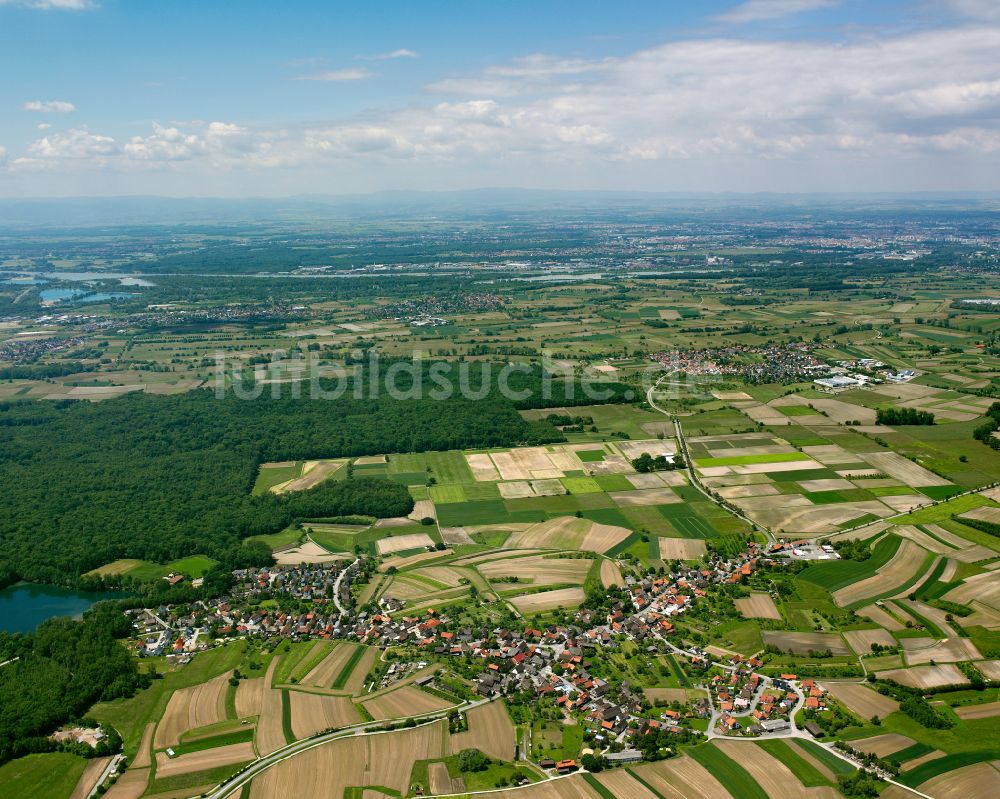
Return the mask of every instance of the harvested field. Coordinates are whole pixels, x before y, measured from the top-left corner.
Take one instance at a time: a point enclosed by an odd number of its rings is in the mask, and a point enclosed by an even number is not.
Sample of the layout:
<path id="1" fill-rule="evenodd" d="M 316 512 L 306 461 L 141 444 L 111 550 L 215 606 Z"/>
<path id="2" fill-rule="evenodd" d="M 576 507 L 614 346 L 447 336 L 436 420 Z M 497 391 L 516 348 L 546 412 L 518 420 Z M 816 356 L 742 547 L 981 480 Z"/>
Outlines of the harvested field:
<path id="1" fill-rule="evenodd" d="M 892 559 L 878 570 L 873 576 L 859 581 L 834 592 L 832 596 L 838 606 L 843 607 L 890 592 L 902 585 L 915 575 L 922 566 L 926 556 L 925 550 L 908 540 L 903 540 Z"/>
<path id="2" fill-rule="evenodd" d="M 397 536 L 380 539 L 376 544 L 379 554 L 384 555 L 424 547 L 431 547 L 435 544 L 426 533 L 414 533 L 405 535 Z"/>
<path id="3" fill-rule="evenodd" d="M 256 756 L 251 741 L 197 751 L 170 759 L 163 751 L 156 754 L 156 778 L 160 779 L 177 775 L 197 772 L 228 765 L 241 763 L 254 760 Z"/>
<path id="4" fill-rule="evenodd" d="M 123 774 L 119 776 L 116 782 L 104 795 L 107 799 L 138 799 L 145 793 L 149 778 L 149 767 L 139 769 L 129 769 Z"/>
<path id="5" fill-rule="evenodd" d="M 806 654 L 811 651 L 824 651 L 829 650 L 835 655 L 850 655 L 850 650 L 838 634 L 826 633 L 816 633 L 785 631 L 762 631 L 762 637 L 765 643 L 775 646 L 784 651 L 788 651 L 798 654 Z"/>
<path id="6" fill-rule="evenodd" d="M 899 703 L 895 700 L 880 694 L 863 684 L 854 682 L 831 682 L 822 683 L 834 698 L 842 703 L 852 712 L 864 719 L 869 719 L 876 715 L 883 719 L 899 709 Z"/>
<path id="7" fill-rule="evenodd" d="M 430 795 L 442 795 L 454 793 L 454 789 L 450 775 L 446 764 L 442 762 L 436 762 L 428 765 L 428 776 Z"/>
<path id="8" fill-rule="evenodd" d="M 238 718 L 245 718 L 253 716 L 259 716 L 261 712 L 264 693 L 266 686 L 264 677 L 250 679 L 242 679 L 237 689 L 235 702 Z"/>
<path id="9" fill-rule="evenodd" d="M 279 485 L 272 487 L 271 491 L 275 493 L 285 493 L 293 491 L 303 491 L 314 487 L 327 479 L 347 462 L 343 460 L 332 461 L 328 459 L 319 461 L 306 461 L 303 465 L 300 477 Z"/>
<path id="10" fill-rule="evenodd" d="M 770 595 L 763 593 L 753 593 L 748 597 L 736 599 L 734 603 L 740 614 L 745 618 L 757 618 L 778 619 L 782 618 Z"/>
<path id="11" fill-rule="evenodd" d="M 468 730 L 451 736 L 451 751 L 456 754 L 466 748 L 476 748 L 493 758 L 505 761 L 511 761 L 515 759 L 516 738 L 514 728 L 503 700 L 495 700 L 487 704 L 467 711 Z"/>
<path id="12" fill-rule="evenodd" d="M 226 719 L 225 698 L 231 673 L 227 672 L 200 685 L 176 690 L 171 696 L 163 716 L 156 729 L 154 743 L 156 750 L 177 745 L 181 735 L 187 731 L 219 722 Z"/>
<path id="13" fill-rule="evenodd" d="M 948 481 L 938 476 L 917 464 L 894 452 L 877 452 L 873 453 L 860 453 L 859 457 L 876 469 L 897 479 L 914 488 L 922 487 L 951 485 Z"/>
<path id="14" fill-rule="evenodd" d="M 905 773 L 927 762 L 946 756 L 943 751 L 935 749 L 919 757 L 907 761 L 901 765 L 901 771 Z"/>
<path id="15" fill-rule="evenodd" d="M 870 605 L 856 611 L 858 614 L 869 619 L 890 632 L 904 629 L 905 625 L 901 623 L 883 609 L 875 605 Z"/>
<path id="16" fill-rule="evenodd" d="M 274 672 L 281 657 L 274 657 L 270 664 L 264 678 L 264 687 L 262 693 L 261 710 L 256 729 L 255 742 L 260 755 L 266 755 L 286 745 L 285 735 L 283 729 L 283 711 L 282 690 L 271 688 Z"/>
<path id="17" fill-rule="evenodd" d="M 996 609 L 1000 609 L 1000 580 L 992 571 L 972 576 L 966 579 L 962 584 L 944 595 L 945 600 L 962 604 L 967 604 L 975 600 Z"/>
<path id="18" fill-rule="evenodd" d="M 606 588 L 613 587 L 624 587 L 625 583 L 619 567 L 614 561 L 604 560 L 601 564 L 600 575 L 602 586 Z"/>
<path id="19" fill-rule="evenodd" d="M 111 761 L 111 757 L 97 757 L 89 759 L 87 764 L 76 785 L 69 799 L 88 799 L 92 788 L 94 787 L 97 780 Z"/>
<path id="20" fill-rule="evenodd" d="M 733 485 L 720 488 L 718 490 L 719 495 L 728 499 L 740 499 L 752 497 L 771 496 L 778 495 L 780 492 L 778 488 L 770 483 L 758 483 L 756 484 Z"/>
<path id="21" fill-rule="evenodd" d="M 288 696 L 291 708 L 292 730 L 296 739 L 305 738 L 323 730 L 346 726 L 359 722 L 361 718 L 350 699 L 346 697 L 313 694 L 290 690 Z"/>
<path id="22" fill-rule="evenodd" d="M 676 701 L 683 703 L 692 697 L 707 697 L 707 691 L 703 689 L 681 688 L 644 688 L 643 693 L 650 702 L 654 703 L 661 700 L 668 703 Z"/>
<path id="23" fill-rule="evenodd" d="M 880 517 L 890 516 L 893 511 L 883 502 L 872 500 L 815 505 L 802 495 L 795 494 L 737 500 L 733 501 L 756 521 L 775 530 L 811 535 L 828 533 L 835 534 L 841 525 L 868 514 Z"/>
<path id="24" fill-rule="evenodd" d="M 739 797 L 733 797 L 722 785 L 713 774 L 688 755 L 636 767 L 632 770 L 649 784 L 665 799 L 742 799 Z"/>
<path id="25" fill-rule="evenodd" d="M 354 667 L 350 675 L 344 684 L 343 690 L 353 695 L 359 694 L 363 691 L 368 675 L 372 668 L 379 653 L 377 648 L 367 646 L 364 653 Z"/>
<path id="26" fill-rule="evenodd" d="M 841 799 L 841 794 L 833 788 L 827 787 L 805 788 L 786 765 L 758 746 L 735 741 L 717 740 L 713 744 L 735 762 L 744 768 L 771 799 L 801 799 L 802 795 L 814 799 Z"/>
<path id="27" fill-rule="evenodd" d="M 963 661 L 979 660 L 983 657 L 972 642 L 966 638 L 950 638 L 938 642 L 931 646 L 910 651 L 906 651 L 905 656 L 906 663 L 911 666 L 928 664 L 932 661 L 936 663 L 953 663 Z"/>
<path id="28" fill-rule="evenodd" d="M 444 709 L 453 706 L 448 701 L 420 690 L 410 685 L 406 685 L 373 698 L 359 700 L 372 717 L 379 720 L 415 716 Z"/>
<path id="29" fill-rule="evenodd" d="M 658 540 L 660 558 L 665 561 L 677 559 L 684 560 L 692 560 L 700 558 L 707 551 L 704 539 L 685 539 L 661 537 Z"/>
<path id="30" fill-rule="evenodd" d="M 399 570 L 425 561 L 438 559 L 454 553 L 449 549 L 439 551 L 421 552 L 406 557 L 396 556 L 387 558 L 378 568 L 378 572 L 384 572 L 394 565 Z"/>
<path id="31" fill-rule="evenodd" d="M 925 689 L 951 685 L 968 685 L 968 680 L 958 668 L 951 664 L 933 666 L 925 665 L 877 672 L 877 677 L 895 680 L 901 684 L 920 689 Z"/>
<path id="32" fill-rule="evenodd" d="M 303 684 L 330 688 L 335 680 L 351 657 L 356 647 L 350 644 L 336 644 L 327 656 L 299 681 Z"/>
<path id="33" fill-rule="evenodd" d="M 955 708 L 955 712 L 962 720 L 973 719 L 991 718 L 1000 714 L 1000 701 Z"/>
<path id="34" fill-rule="evenodd" d="M 624 769 L 616 769 L 601 773 L 596 778 L 610 794 L 618 799 L 660 799 Z"/>
<path id="35" fill-rule="evenodd" d="M 465 527 L 441 527 L 439 530 L 443 541 L 447 546 L 466 545 L 476 544 Z"/>
<path id="36" fill-rule="evenodd" d="M 149 722 L 145 727 L 136 755 L 130 764 L 130 768 L 144 768 L 151 766 L 151 747 L 155 726 L 155 722 Z"/>
<path id="37" fill-rule="evenodd" d="M 501 479 L 500 475 L 488 454 L 470 454 L 465 456 L 466 460 L 473 475 L 477 481 L 498 481 Z"/>
<path id="38" fill-rule="evenodd" d="M 459 569 L 453 568 L 449 566 L 432 566 L 421 568 L 413 571 L 412 574 L 425 576 L 431 579 L 450 587 L 458 587 L 461 583 L 461 579 L 468 579 L 468 574 Z"/>
<path id="39" fill-rule="evenodd" d="M 309 540 L 300 545 L 274 553 L 275 561 L 281 565 L 297 565 L 305 563 L 329 563 L 347 559 L 347 555 L 343 553 L 331 553 L 313 541 Z"/>
<path id="40" fill-rule="evenodd" d="M 979 671 L 988 679 L 1000 682 L 1000 660 L 988 660 L 986 661 L 980 661 L 974 664 Z"/>
<path id="41" fill-rule="evenodd" d="M 620 507 L 627 507 L 672 504 L 681 503 L 681 499 L 671 488 L 663 486 L 658 488 L 638 489 L 627 491 L 610 492 L 608 496 Z"/>
<path id="42" fill-rule="evenodd" d="M 1000 770 L 989 763 L 983 762 L 953 770 L 939 775 L 919 785 L 918 789 L 926 795 L 932 796 L 936 799 L 972 799 L 976 797 L 995 797 L 1000 795 Z"/>
<path id="43" fill-rule="evenodd" d="M 520 788 L 497 791 L 492 791 L 487 795 L 488 799 L 601 799 L 600 794 L 588 785 L 581 775 L 573 775 L 567 778 L 545 781 Z"/>
<path id="44" fill-rule="evenodd" d="M 443 722 L 436 722 L 408 730 L 364 736 L 353 736 L 316 747 L 279 763 L 254 779 L 250 793 L 251 799 L 283 799 L 288 796 L 297 799 L 313 799 L 342 796 L 346 787 L 376 785 L 404 795 L 409 791 L 409 779 L 415 760 L 439 760 L 446 754 L 443 750 L 444 733 Z"/>
<path id="45" fill-rule="evenodd" d="M 537 556 L 504 559 L 478 564 L 477 569 L 486 578 L 495 581 L 503 580 L 515 573 L 522 581 L 533 585 L 558 584 L 583 584 L 593 561 L 588 558 L 560 558 Z"/>
<path id="46" fill-rule="evenodd" d="M 574 549 L 602 553 L 612 548 L 629 536 L 631 532 L 626 528 L 610 525 L 596 523 L 588 519 L 568 516 L 560 516 L 541 523 L 531 525 L 523 530 L 514 532 L 504 545 L 504 549 Z"/>
<path id="47" fill-rule="evenodd" d="M 637 489 L 644 489 L 657 488 L 664 485 L 673 487 L 685 485 L 686 480 L 682 471 L 674 471 L 672 472 L 658 472 L 646 473 L 624 474 L 625 478 Z"/>
<path id="48" fill-rule="evenodd" d="M 512 597 L 509 601 L 523 614 L 529 614 L 547 611 L 557 608 L 574 608 L 582 604 L 585 598 L 585 594 L 582 588 L 567 588 Z"/>
<path id="49" fill-rule="evenodd" d="M 414 502 L 414 508 L 408 516 L 408 518 L 414 521 L 419 521 L 427 517 L 436 519 L 436 511 L 432 500 L 419 500 Z"/>
<path id="50" fill-rule="evenodd" d="M 856 750 L 874 754 L 878 757 L 883 758 L 913 745 L 915 741 L 907 736 L 895 733 L 890 733 L 853 741 L 852 745 Z"/>
<path id="51" fill-rule="evenodd" d="M 872 644 L 877 644 L 886 647 L 895 647 L 897 643 L 891 634 L 883 629 L 874 629 L 872 630 L 859 630 L 847 631 L 843 634 L 849 646 L 858 654 L 872 654 Z"/>
<path id="52" fill-rule="evenodd" d="M 858 459 L 856 455 L 837 445 L 832 444 L 826 445 L 807 446 L 802 448 L 803 452 L 826 466 L 830 466 L 855 463 Z"/>

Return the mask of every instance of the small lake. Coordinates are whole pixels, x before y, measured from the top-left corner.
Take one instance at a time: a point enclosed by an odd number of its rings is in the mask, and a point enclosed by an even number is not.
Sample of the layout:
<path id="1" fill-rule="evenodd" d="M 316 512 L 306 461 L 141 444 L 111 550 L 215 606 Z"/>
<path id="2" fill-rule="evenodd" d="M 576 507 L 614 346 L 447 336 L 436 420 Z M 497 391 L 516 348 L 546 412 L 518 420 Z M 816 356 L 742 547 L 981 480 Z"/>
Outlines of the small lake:
<path id="1" fill-rule="evenodd" d="M 126 594 L 118 593 L 87 592 L 51 586 L 25 583 L 18 583 L 0 591 L 0 629 L 9 632 L 31 632 L 42 622 L 52 617 L 63 616 L 79 617 L 86 610 L 97 602 L 105 599 L 122 598 Z"/>

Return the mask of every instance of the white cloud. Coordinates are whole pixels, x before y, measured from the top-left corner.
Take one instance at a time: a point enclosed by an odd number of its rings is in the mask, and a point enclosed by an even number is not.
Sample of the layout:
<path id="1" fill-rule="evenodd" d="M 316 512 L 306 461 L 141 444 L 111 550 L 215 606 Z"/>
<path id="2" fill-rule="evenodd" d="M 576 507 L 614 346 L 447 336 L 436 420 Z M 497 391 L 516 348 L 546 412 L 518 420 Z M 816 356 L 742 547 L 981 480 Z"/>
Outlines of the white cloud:
<path id="1" fill-rule="evenodd" d="M 36 126 L 38 130 L 43 131 L 50 129 L 52 127 L 50 123 L 40 123 Z"/>
<path id="2" fill-rule="evenodd" d="M 116 140 L 80 129 L 39 138 L 12 167 L 55 163 L 184 172 L 283 169 L 310 175 L 356 173 L 390 186 L 409 170 L 475 182 L 476 175 L 525 176 L 539 184 L 560 185 L 558 175 L 585 176 L 602 169 L 617 179 L 627 171 L 647 181 L 679 172 L 727 181 L 736 173 L 758 170 L 754 188 L 774 188 L 769 176 L 784 170 L 813 188 L 808 176 L 824 169 L 845 189 L 847 180 L 871 181 L 876 173 L 904 178 L 953 156 L 984 164 L 975 173 L 988 176 L 1000 153 L 1000 62 L 1000 26 L 978 23 L 957 27 L 843 41 L 795 41 L 737 37 L 679 40 L 619 57 L 587 60 L 538 54 L 452 79 L 450 96 L 392 111 L 377 111 L 294 130 L 267 130 L 225 122 L 186 121 L 155 125 L 150 132 Z M 484 91 L 491 83 L 504 91 Z"/>
<path id="3" fill-rule="evenodd" d="M 400 48 L 392 51 L 370 55 L 365 55 L 355 56 L 359 60 L 389 60 L 403 58 L 414 58 L 419 57 L 417 53 L 409 49 L 404 48 Z"/>
<path id="4" fill-rule="evenodd" d="M 103 159 L 117 154 L 119 150 L 115 140 L 108 136 L 92 134 L 85 128 L 75 128 L 67 131 L 51 134 L 35 141 L 28 146 L 29 155 L 38 159 Z"/>
<path id="5" fill-rule="evenodd" d="M 297 76 L 294 80 L 307 81 L 323 81 L 338 82 L 363 80 L 373 76 L 374 73 L 364 68 L 347 68 L 343 69 L 325 71 L 309 75 Z"/>
<path id="6" fill-rule="evenodd" d="M 1000 4 L 995 0 L 947 0 L 947 5 L 951 7 L 953 11 L 963 16 L 979 19 L 994 20 L 1000 20 Z"/>
<path id="7" fill-rule="evenodd" d="M 97 4 L 91 0 L 0 0 L 0 5 L 17 5 L 42 10 L 71 10 L 75 11 L 88 10 L 96 8 Z"/>
<path id="8" fill-rule="evenodd" d="M 56 100 L 43 101 L 39 100 L 25 102 L 22 106 L 22 109 L 27 111 L 43 113 L 70 113 L 76 110 L 75 104 L 66 101 Z"/>
<path id="9" fill-rule="evenodd" d="M 716 17 L 719 21 L 738 24 L 781 18 L 836 5 L 840 0 L 747 0 L 747 1 Z"/>

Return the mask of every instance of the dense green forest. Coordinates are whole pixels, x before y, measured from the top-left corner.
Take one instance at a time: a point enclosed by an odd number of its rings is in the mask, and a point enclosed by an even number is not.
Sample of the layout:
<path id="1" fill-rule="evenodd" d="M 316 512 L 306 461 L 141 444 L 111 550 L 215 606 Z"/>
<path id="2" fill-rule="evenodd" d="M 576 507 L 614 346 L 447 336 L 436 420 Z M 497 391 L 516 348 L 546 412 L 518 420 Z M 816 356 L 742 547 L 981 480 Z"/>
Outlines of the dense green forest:
<path id="1" fill-rule="evenodd" d="M 41 624 L 35 632 L 25 635 L 0 632 L 0 661 L 17 659 L 0 669 L 0 763 L 33 752 L 53 750 L 57 745 L 45 737 L 61 724 L 80 717 L 96 701 L 130 696 L 138 689 L 147 685 L 149 678 L 141 674 L 127 649 L 117 640 L 130 632 L 130 621 L 114 604 L 102 603 L 86 613 L 82 622 L 64 618 L 51 619 Z"/>
<path id="2" fill-rule="evenodd" d="M 409 497 L 384 481 L 355 481 L 348 487 L 328 486 L 288 499 L 249 495 L 261 462 L 400 452 L 499 446 L 564 440 L 561 433 L 546 422 L 525 422 L 510 401 L 491 394 L 481 399 L 356 399 L 348 395 L 331 401 L 264 396 L 250 400 L 200 390 L 177 396 L 133 394 L 96 404 L 70 402 L 41 403 L 24 401 L 0 405 L 0 577 L 67 584 L 84 572 L 119 558 L 140 558 L 164 562 L 200 551 L 225 560 L 243 537 L 279 530 L 295 518 L 352 514 L 391 516 L 407 513 Z M 540 397 L 539 402 L 557 402 L 559 397 Z"/>

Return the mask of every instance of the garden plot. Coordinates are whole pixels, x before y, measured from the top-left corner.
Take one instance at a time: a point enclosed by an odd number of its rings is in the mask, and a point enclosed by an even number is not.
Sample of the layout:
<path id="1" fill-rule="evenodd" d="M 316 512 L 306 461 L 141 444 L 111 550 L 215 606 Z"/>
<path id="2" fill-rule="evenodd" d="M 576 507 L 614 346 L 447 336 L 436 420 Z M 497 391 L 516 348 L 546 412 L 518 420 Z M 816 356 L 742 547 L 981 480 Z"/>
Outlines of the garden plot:
<path id="1" fill-rule="evenodd" d="M 930 645 L 914 649 L 906 648 L 905 653 L 905 660 L 908 666 L 918 666 L 932 663 L 954 663 L 981 659 L 982 655 L 971 641 L 965 638 L 950 638 L 938 642 L 934 642 Z M 903 639 L 904 645 L 914 641 L 919 641 L 924 639 Z"/>
<path id="2" fill-rule="evenodd" d="M 575 558 L 571 559 L 536 556 L 515 558 L 506 558 L 483 563 L 477 566 L 478 571 L 490 581 L 502 581 L 515 573 L 521 581 L 534 585 L 559 584 L 583 584 L 592 563 L 592 559 Z"/>
<path id="3" fill-rule="evenodd" d="M 346 697 L 314 694 L 291 690 L 288 695 L 290 705 L 292 730 L 295 739 L 303 739 L 323 730 L 347 726 L 358 722 L 362 719 L 350 699 Z"/>
<path id="4" fill-rule="evenodd" d="M 500 699 L 472 709 L 465 714 L 469 730 L 451 736 L 451 750 L 454 755 L 467 748 L 475 748 L 498 760 L 509 761 L 516 759 L 516 738 L 514 728 L 504 702 Z"/>
<path id="5" fill-rule="evenodd" d="M 850 650 L 839 634 L 811 632 L 777 631 L 766 630 L 761 633 L 764 643 L 776 647 L 782 651 L 797 654 L 807 654 L 814 651 L 821 652 L 828 650 L 834 655 L 850 655 Z"/>
<path id="6" fill-rule="evenodd" d="M 883 566 L 872 576 L 835 591 L 832 595 L 836 604 L 841 607 L 849 606 L 867 599 L 884 595 L 905 584 L 921 569 L 927 554 L 924 550 L 909 540 L 903 540 L 890 561 Z"/>
<path id="7" fill-rule="evenodd" d="M 181 755 L 172 759 L 163 752 L 158 753 L 156 757 L 156 779 L 162 779 L 182 774 L 192 773 L 254 760 L 256 756 L 251 741 L 212 748 Z"/>
<path id="8" fill-rule="evenodd" d="M 898 644 L 891 634 L 884 629 L 878 629 L 845 631 L 843 635 L 851 649 L 859 655 L 871 655 L 873 643 L 884 647 L 894 647 Z"/>
<path id="9" fill-rule="evenodd" d="M 899 710 L 899 703 L 895 700 L 881 694 L 861 683 L 853 682 L 824 682 L 823 685 L 837 701 L 841 702 L 852 712 L 864 719 L 870 719 L 874 716 L 885 718 L 892 713 Z"/>
<path id="10" fill-rule="evenodd" d="M 706 544 L 704 539 L 688 539 L 661 537 L 658 540 L 660 559 L 665 561 L 680 560 L 696 560 L 706 553 Z"/>
<path id="11" fill-rule="evenodd" d="M 564 516 L 529 526 L 525 529 L 513 533 L 504 545 L 504 549 L 576 549 L 604 553 L 623 541 L 632 534 L 627 528 L 597 523 L 589 519 Z"/>
<path id="12" fill-rule="evenodd" d="M 760 618 L 781 620 L 782 616 L 768 593 L 751 593 L 750 597 L 742 597 L 734 601 L 737 611 L 745 618 Z"/>
<path id="13" fill-rule="evenodd" d="M 860 453 L 859 457 L 876 469 L 897 479 L 914 488 L 952 485 L 949 481 L 936 475 L 919 465 L 894 452 L 878 452 L 876 453 Z"/>
<path id="14" fill-rule="evenodd" d="M 881 679 L 891 679 L 903 685 L 919 689 L 930 689 L 944 686 L 968 684 L 968 680 L 965 676 L 955 665 L 948 664 L 934 666 L 926 665 L 877 672 L 876 676 Z"/>
<path id="15" fill-rule="evenodd" d="M 176 690 L 171 695 L 161 720 L 157 726 L 154 741 L 154 748 L 159 749 L 177 745 L 182 734 L 190 730 L 220 722 L 226 719 L 225 700 L 229 679 L 232 675 L 231 670 L 199 685 Z"/>
<path id="16" fill-rule="evenodd" d="M 385 555 L 420 548 L 434 547 L 434 541 L 425 533 L 413 533 L 404 535 L 385 538 L 378 540 L 376 544 L 379 555 Z"/>
<path id="17" fill-rule="evenodd" d="M 512 605 L 524 615 L 548 611 L 558 608 L 576 608 L 585 601 L 585 594 L 582 588 L 566 588 L 556 590 L 516 596 L 509 599 Z"/>

